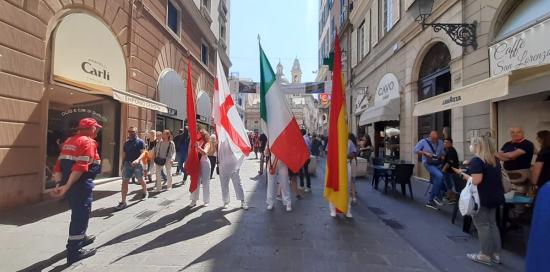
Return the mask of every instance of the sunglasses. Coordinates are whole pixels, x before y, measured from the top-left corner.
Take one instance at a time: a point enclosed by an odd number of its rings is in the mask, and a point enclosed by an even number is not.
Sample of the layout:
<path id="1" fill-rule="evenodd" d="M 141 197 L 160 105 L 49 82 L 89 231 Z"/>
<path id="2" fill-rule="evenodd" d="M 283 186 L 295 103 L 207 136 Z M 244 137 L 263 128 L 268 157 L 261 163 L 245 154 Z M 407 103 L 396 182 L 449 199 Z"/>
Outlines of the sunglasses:
<path id="1" fill-rule="evenodd" d="M 137 133 L 134 131 L 128 131 L 128 133 L 133 134 Z"/>

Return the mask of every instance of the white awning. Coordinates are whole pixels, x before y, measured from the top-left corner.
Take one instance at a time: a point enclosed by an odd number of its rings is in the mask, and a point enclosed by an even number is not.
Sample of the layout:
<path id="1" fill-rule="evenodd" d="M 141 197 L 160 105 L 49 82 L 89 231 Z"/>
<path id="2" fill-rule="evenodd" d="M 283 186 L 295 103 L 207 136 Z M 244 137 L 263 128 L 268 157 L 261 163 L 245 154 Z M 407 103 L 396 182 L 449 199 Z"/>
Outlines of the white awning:
<path id="1" fill-rule="evenodd" d="M 123 91 L 113 89 L 112 92 L 114 99 L 124 103 L 148 109 L 157 111 L 163 113 L 167 113 L 168 109 L 167 105 L 138 95 Z"/>
<path id="2" fill-rule="evenodd" d="M 469 105 L 489 100 L 497 101 L 502 99 L 520 95 L 526 95 L 527 89 L 517 90 L 512 90 L 516 87 L 525 85 L 525 83 L 535 83 L 534 79 L 550 74 L 550 64 L 536 66 L 517 70 L 504 74 L 486 79 L 418 102 L 414 106 L 413 116 L 421 116 L 450 109 Z M 530 86 L 528 89 L 537 87 L 536 90 L 548 90 L 541 85 L 547 86 L 547 82 L 541 82 L 536 87 Z"/>
<path id="3" fill-rule="evenodd" d="M 369 108 L 364 112 L 361 115 L 359 122 L 359 126 L 363 126 L 369 124 L 382 121 L 390 121 L 399 120 L 400 110 L 400 97 L 395 97 L 397 98 L 390 99 L 386 104 Z"/>

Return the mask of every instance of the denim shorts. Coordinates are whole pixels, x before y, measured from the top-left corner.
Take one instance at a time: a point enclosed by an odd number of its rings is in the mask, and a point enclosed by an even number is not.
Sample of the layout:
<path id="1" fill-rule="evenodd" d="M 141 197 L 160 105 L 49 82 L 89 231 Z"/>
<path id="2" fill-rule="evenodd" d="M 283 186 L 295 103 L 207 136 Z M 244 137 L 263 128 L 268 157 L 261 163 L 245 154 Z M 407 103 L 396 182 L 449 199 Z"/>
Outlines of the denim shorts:
<path id="1" fill-rule="evenodd" d="M 129 179 L 133 177 L 133 176 L 138 179 L 142 179 L 143 177 L 143 172 L 144 172 L 142 164 L 138 164 L 133 167 L 132 168 L 131 162 L 124 162 L 122 174 L 123 179 Z"/>

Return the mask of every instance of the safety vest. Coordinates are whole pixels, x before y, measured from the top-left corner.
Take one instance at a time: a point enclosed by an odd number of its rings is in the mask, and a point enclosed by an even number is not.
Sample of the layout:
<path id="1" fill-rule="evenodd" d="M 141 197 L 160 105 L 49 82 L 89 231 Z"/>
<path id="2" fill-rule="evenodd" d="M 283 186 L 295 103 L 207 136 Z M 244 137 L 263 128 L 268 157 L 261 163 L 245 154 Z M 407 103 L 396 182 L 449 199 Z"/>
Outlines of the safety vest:
<path id="1" fill-rule="evenodd" d="M 99 155 L 97 151 L 97 142 L 89 136 L 77 135 L 67 139 L 62 146 L 61 151 L 53 171 L 55 173 L 62 173 L 62 177 L 61 184 L 66 184 L 71 172 L 76 171 L 84 172 L 81 179 L 92 179 L 101 172 L 101 163 Z"/>

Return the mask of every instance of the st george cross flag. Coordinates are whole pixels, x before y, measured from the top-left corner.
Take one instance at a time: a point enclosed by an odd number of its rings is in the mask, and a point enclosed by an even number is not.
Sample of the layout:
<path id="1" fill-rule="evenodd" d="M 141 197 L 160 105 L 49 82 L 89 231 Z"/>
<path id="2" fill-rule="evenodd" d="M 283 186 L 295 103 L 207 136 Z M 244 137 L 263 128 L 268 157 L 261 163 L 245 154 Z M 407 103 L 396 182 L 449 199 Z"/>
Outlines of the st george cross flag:
<path id="1" fill-rule="evenodd" d="M 187 116 L 189 131 L 190 139 L 188 155 L 184 168 L 186 172 L 191 178 L 189 190 L 190 192 L 194 192 L 198 188 L 198 184 L 200 171 L 200 166 L 198 157 L 198 153 L 195 147 L 197 142 L 197 123 L 196 119 L 195 98 L 192 86 L 192 66 L 190 58 L 188 61 L 187 94 Z"/>
<path id="2" fill-rule="evenodd" d="M 251 151 L 251 146 L 242 120 L 238 112 L 231 95 L 229 85 L 220 59 L 218 55 L 217 60 L 217 73 L 214 85 L 213 107 L 212 111 L 218 137 L 218 155 L 220 172 L 226 174 L 232 173 L 239 169 L 242 163 Z"/>
<path id="3" fill-rule="evenodd" d="M 300 169 L 310 157 L 309 152 L 296 120 L 288 106 L 284 91 L 283 91 L 263 50 L 260 44 L 260 63 L 261 73 L 260 96 L 260 113 L 263 129 L 266 133 L 269 140 L 269 148 L 271 153 L 285 164 L 292 171 L 297 173 Z"/>
<path id="4" fill-rule="evenodd" d="M 335 42 L 333 72 L 332 95 L 329 116 L 329 125 L 328 148 L 326 167 L 325 187 L 324 196 L 331 203 L 340 211 L 344 213 L 348 212 L 348 201 L 349 201 L 347 161 L 348 131 L 348 126 L 346 116 L 347 113 L 345 104 L 341 58 L 341 54 L 338 35 L 336 33 Z"/>

